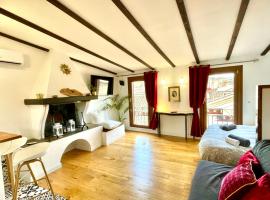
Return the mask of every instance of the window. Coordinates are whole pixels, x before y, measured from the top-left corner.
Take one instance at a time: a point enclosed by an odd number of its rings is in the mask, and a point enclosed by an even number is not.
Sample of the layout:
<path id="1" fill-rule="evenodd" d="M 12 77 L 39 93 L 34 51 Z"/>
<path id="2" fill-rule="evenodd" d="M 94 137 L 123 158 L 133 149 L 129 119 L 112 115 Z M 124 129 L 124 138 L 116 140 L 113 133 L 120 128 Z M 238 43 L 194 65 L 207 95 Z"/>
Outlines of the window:
<path id="1" fill-rule="evenodd" d="M 148 104 L 146 98 L 145 89 L 145 85 L 144 81 L 143 76 L 138 76 L 140 77 L 129 77 L 128 80 L 128 87 L 130 99 L 130 126 L 135 127 L 148 128 L 149 124 L 149 109 Z"/>

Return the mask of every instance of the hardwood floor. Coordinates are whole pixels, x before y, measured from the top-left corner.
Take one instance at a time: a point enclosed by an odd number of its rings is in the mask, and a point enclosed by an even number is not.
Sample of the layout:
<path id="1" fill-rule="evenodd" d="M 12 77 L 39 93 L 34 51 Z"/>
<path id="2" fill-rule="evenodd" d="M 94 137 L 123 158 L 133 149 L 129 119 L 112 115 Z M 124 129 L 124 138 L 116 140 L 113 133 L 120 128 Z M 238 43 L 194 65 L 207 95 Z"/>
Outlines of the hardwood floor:
<path id="1" fill-rule="evenodd" d="M 73 150 L 65 154 L 62 159 L 63 168 L 53 173 L 49 176 L 53 186 L 55 193 L 61 194 L 73 200 L 156 200 L 183 200 L 188 198 L 192 178 L 199 158 L 197 145 L 198 141 L 189 140 L 187 143 L 184 139 L 177 139 L 163 136 L 162 138 L 149 134 L 132 132 L 128 132 L 124 138 L 109 146 L 100 148 L 92 153 L 79 150 Z"/>

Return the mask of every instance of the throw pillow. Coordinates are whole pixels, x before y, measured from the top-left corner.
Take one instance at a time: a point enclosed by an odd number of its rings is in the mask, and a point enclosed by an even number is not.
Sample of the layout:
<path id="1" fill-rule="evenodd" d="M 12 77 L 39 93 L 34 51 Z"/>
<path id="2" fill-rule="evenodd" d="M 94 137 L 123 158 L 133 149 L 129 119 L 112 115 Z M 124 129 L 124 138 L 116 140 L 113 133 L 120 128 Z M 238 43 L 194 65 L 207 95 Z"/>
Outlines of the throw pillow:
<path id="1" fill-rule="evenodd" d="M 228 135 L 225 139 L 225 140 L 227 143 L 232 145 L 238 147 L 240 143 L 241 142 L 235 139 L 229 138 Z"/>
<path id="2" fill-rule="evenodd" d="M 221 125 L 220 127 L 222 130 L 229 131 L 236 129 L 238 127 L 234 124 L 229 124 L 231 125 Z"/>
<path id="3" fill-rule="evenodd" d="M 237 136 L 238 135 L 229 134 L 228 137 L 235 139 L 240 141 L 240 144 L 238 145 L 245 147 L 249 147 L 250 145 L 250 140 Z"/>
<path id="4" fill-rule="evenodd" d="M 253 151 L 254 155 L 257 157 L 260 162 L 262 167 L 265 172 L 270 173 L 270 144 L 270 140 L 262 140 L 264 141 L 257 142 L 252 151 Z"/>
<path id="5" fill-rule="evenodd" d="M 110 130 L 115 128 L 121 125 L 121 122 L 113 120 L 107 120 L 102 123 L 101 124 L 104 128 Z"/>
<path id="6" fill-rule="evenodd" d="M 241 192 L 246 189 L 251 185 L 256 183 L 256 178 L 254 173 L 253 172 L 252 167 L 252 163 L 250 160 L 249 162 L 245 162 L 237 166 L 226 175 L 223 179 L 221 183 L 221 185 L 219 193 L 218 200 L 228 200 L 239 199 L 241 195 Z"/>
<path id="7" fill-rule="evenodd" d="M 255 174 L 257 179 L 261 177 L 264 173 L 259 160 L 257 158 L 250 149 L 249 151 L 248 151 L 240 157 L 240 158 L 237 165 L 240 165 L 246 162 L 250 162 L 251 160 L 252 164 L 253 171 Z"/>
<path id="8" fill-rule="evenodd" d="M 102 124 L 100 123 L 104 122 L 104 118 L 103 113 L 98 113 L 100 114 L 93 112 L 89 113 L 88 114 L 89 122 L 93 124 Z"/>
<path id="9" fill-rule="evenodd" d="M 267 173 L 264 175 L 259 179 L 258 179 L 257 183 L 253 185 L 251 189 L 242 196 L 241 200 L 269 200 L 270 198 L 270 174 Z"/>

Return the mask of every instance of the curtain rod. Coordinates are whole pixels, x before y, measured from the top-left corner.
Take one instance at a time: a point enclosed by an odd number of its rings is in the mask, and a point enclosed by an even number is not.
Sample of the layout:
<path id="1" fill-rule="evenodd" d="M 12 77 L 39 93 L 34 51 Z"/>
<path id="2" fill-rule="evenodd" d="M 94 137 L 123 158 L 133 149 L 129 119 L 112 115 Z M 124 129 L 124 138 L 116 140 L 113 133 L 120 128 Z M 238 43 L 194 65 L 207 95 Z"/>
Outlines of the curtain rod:
<path id="1" fill-rule="evenodd" d="M 144 75 L 144 72 L 140 72 L 142 73 L 135 73 L 123 75 L 118 75 L 115 77 L 119 77 L 130 76 L 143 75 Z M 160 71 L 156 70 L 154 71 L 158 72 Z M 145 71 L 148 72 L 150 71 Z"/>
<path id="2" fill-rule="evenodd" d="M 258 59 L 254 59 L 252 60 L 239 61 L 235 62 L 221 63 L 211 65 L 210 63 L 210 66 L 228 65 L 229 64 L 245 63 L 250 62 L 256 62 L 260 60 Z"/>
<path id="3" fill-rule="evenodd" d="M 211 65 L 210 63 L 210 67 L 213 66 L 225 65 L 236 64 L 241 63 L 256 62 L 260 60 L 258 59 L 254 59 L 252 60 L 239 61 L 235 62 L 221 63 L 213 64 Z M 134 74 L 122 75 L 117 75 L 116 77 L 132 76 L 141 75 L 142 75 L 145 73 L 138 73 Z M 204 64 L 207 65 L 207 63 Z M 157 72 L 159 72 L 158 70 Z"/>

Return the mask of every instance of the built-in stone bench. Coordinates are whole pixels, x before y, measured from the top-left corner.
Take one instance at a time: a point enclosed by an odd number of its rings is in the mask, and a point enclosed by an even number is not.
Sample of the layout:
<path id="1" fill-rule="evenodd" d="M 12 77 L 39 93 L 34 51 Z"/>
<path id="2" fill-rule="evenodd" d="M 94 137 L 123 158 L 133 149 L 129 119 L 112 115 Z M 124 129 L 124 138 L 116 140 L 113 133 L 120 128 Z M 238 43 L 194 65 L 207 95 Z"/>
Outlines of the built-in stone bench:
<path id="1" fill-rule="evenodd" d="M 61 159 L 64 153 L 73 149 L 79 149 L 92 152 L 93 151 L 102 146 L 102 137 L 103 127 L 101 126 L 93 126 L 86 130 L 72 134 L 69 134 L 61 138 L 56 139 L 48 141 L 48 139 L 40 140 L 42 141 L 46 141 L 50 142 L 50 145 L 45 156 L 42 157 L 42 159 L 46 168 L 49 173 L 54 171 L 62 167 Z M 38 165 L 33 164 L 33 170 L 37 177 L 42 177 L 42 171 L 39 165 L 37 164 Z"/>
<path id="2" fill-rule="evenodd" d="M 64 135 L 62 138 L 47 138 L 42 140 L 38 140 L 38 142 L 50 142 L 50 145 L 46 154 L 42 159 L 46 168 L 49 173 L 54 171 L 62 167 L 61 161 L 63 154 L 73 149 L 79 149 L 92 152 L 103 145 L 107 145 L 111 144 L 125 135 L 125 127 L 123 123 L 121 125 L 111 130 L 107 131 L 103 131 L 103 127 L 99 125 L 88 125 L 89 129 Z M 37 164 L 33 163 L 33 170 L 37 177 L 41 178 L 43 176 L 41 167 Z"/>

